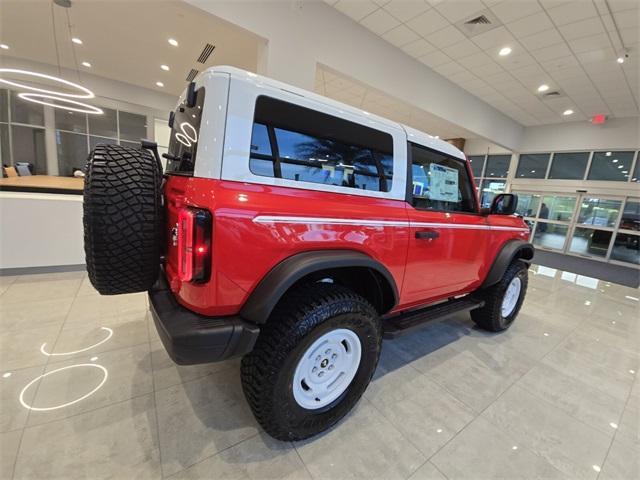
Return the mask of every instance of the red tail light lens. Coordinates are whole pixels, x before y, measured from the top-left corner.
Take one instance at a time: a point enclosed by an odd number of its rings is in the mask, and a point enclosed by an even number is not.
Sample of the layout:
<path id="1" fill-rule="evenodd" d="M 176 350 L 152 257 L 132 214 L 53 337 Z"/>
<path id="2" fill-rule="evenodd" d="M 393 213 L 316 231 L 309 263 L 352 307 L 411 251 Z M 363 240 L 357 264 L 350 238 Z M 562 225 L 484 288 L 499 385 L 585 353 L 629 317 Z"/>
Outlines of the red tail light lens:
<path id="1" fill-rule="evenodd" d="M 211 214 L 206 210 L 191 208 L 184 208 L 178 214 L 178 236 L 177 240 L 178 256 L 178 275 L 180 280 L 197 283 L 206 282 L 210 278 L 211 255 L 211 245 L 212 227 Z"/>

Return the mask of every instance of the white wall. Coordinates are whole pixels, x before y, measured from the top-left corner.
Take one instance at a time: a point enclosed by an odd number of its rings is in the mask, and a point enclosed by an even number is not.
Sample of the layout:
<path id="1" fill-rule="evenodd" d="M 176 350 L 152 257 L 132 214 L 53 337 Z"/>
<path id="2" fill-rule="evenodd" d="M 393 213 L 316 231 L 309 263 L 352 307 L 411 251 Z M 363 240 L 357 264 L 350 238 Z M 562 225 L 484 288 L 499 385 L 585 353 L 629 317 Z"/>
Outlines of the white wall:
<path id="1" fill-rule="evenodd" d="M 320 63 L 353 78 L 362 79 L 370 86 L 455 124 L 478 135 L 510 148 L 515 148 L 520 144 L 523 128 L 518 123 L 451 82 L 333 8 L 320 1 L 247 1 L 185 0 L 189 3 L 265 38 L 269 42 L 264 53 L 267 57 L 259 62 L 261 73 L 308 90 L 313 90 L 316 65 Z"/>
<path id="2" fill-rule="evenodd" d="M 569 123 L 529 127 L 525 128 L 523 139 L 517 150 L 523 153 L 581 150 L 591 150 L 612 149 L 631 150 L 640 148 L 640 118 L 632 118 L 610 119 L 603 125 L 593 125 L 587 121 L 573 122 Z"/>
<path id="3" fill-rule="evenodd" d="M 512 151 L 500 146 L 493 143 L 485 139 L 481 138 L 471 138 L 465 140 L 464 153 L 467 155 L 503 154 L 508 154 L 512 153 Z"/>
<path id="4" fill-rule="evenodd" d="M 0 230 L 0 269 L 15 268 L 72 265 L 84 264 L 82 209 L 82 195 L 43 194 L 11 192 L 0 192 L 0 216 L 3 226 Z"/>

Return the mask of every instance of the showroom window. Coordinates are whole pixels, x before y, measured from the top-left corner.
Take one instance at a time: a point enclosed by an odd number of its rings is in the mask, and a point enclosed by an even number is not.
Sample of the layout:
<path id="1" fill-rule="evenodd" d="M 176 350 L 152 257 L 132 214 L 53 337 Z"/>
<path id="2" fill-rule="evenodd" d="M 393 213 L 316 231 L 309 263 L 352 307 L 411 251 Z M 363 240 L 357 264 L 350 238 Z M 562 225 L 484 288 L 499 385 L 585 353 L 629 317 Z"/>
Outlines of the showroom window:
<path id="1" fill-rule="evenodd" d="M 476 186 L 478 190 L 481 207 L 486 208 L 490 207 L 493 200 L 497 194 L 505 192 L 507 179 L 511 158 L 511 154 L 502 154 L 498 155 L 468 156 L 473 173 Z"/>
<path id="2" fill-rule="evenodd" d="M 548 177 L 550 179 L 555 179 L 578 180 L 583 179 L 589 158 L 589 152 L 571 152 L 569 153 L 558 153 L 554 154 Z"/>
<path id="3" fill-rule="evenodd" d="M 590 180 L 627 181 L 629 178 L 634 157 L 634 151 L 624 151 L 610 152 L 594 152 L 587 179 Z"/>
<path id="4" fill-rule="evenodd" d="M 250 170 L 255 175 L 360 189 L 370 191 L 390 191 L 393 172 L 392 139 L 391 135 L 371 128 L 317 111 L 261 95 L 256 102 L 256 110 L 251 142 Z M 360 143 L 355 144 L 354 138 Z"/>
<path id="5" fill-rule="evenodd" d="M 413 206 L 418 209 L 457 212 L 467 212 L 472 213 L 476 212 L 473 188 L 470 184 L 465 163 L 461 160 L 449 157 L 439 152 L 433 151 L 410 142 L 412 165 Z"/>
<path id="6" fill-rule="evenodd" d="M 537 178 L 535 179 L 545 178 L 551 155 L 550 153 L 541 153 L 539 154 L 523 154 L 519 156 L 518 167 L 516 173 L 516 178 Z"/>

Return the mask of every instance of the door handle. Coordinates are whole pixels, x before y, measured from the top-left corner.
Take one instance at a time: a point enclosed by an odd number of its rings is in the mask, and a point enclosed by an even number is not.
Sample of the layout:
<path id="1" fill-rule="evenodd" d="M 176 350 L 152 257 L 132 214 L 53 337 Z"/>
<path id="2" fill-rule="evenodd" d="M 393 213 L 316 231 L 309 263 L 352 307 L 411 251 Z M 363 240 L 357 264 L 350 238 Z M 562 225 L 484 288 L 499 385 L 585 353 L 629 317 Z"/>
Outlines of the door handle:
<path id="1" fill-rule="evenodd" d="M 424 239 L 431 240 L 435 239 L 439 237 L 439 232 L 434 230 L 429 230 L 427 231 L 419 231 L 415 233 L 415 238 L 418 239 Z"/>

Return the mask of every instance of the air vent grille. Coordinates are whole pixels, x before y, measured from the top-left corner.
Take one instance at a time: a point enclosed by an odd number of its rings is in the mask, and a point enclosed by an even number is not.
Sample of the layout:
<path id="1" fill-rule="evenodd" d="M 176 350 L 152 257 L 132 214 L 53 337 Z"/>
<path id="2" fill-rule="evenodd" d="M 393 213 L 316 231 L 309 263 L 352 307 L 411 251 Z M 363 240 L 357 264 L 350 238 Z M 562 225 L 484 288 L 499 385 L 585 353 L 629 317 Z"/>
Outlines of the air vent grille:
<path id="1" fill-rule="evenodd" d="M 550 91 L 552 92 L 547 92 L 543 94 L 543 97 L 548 98 L 556 98 L 562 96 L 561 92 L 557 91 Z"/>
<path id="2" fill-rule="evenodd" d="M 479 16 L 464 22 L 466 26 L 467 25 L 487 25 L 491 24 L 491 22 L 485 15 L 481 15 Z"/>
<path id="3" fill-rule="evenodd" d="M 195 69 L 191 69 L 186 78 L 186 79 L 187 82 L 191 82 L 199 72 L 199 71 Z"/>
<path id="4" fill-rule="evenodd" d="M 208 42 L 204 47 L 200 55 L 197 60 L 200 63 L 204 64 L 207 60 L 216 47 Z"/>

